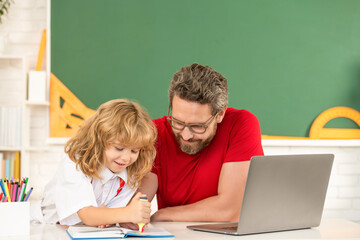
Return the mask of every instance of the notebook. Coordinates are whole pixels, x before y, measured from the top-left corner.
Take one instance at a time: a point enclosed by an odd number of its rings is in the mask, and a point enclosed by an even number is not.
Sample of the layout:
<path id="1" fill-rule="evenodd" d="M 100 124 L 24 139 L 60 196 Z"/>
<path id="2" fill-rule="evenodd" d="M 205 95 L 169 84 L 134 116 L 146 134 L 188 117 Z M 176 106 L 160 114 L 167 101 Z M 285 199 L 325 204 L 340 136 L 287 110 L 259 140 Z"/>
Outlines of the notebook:
<path id="1" fill-rule="evenodd" d="M 173 237 L 175 236 L 162 228 L 145 228 L 143 232 L 139 233 L 140 232 L 116 226 L 105 228 L 90 227 L 83 225 L 76 225 L 68 227 L 67 233 L 71 239 L 119 239 L 128 237 L 143 237 L 148 238 Z"/>
<path id="2" fill-rule="evenodd" d="M 329 180 L 334 157 L 334 154 L 309 154 L 305 155 L 256 156 L 251 158 L 250 165 L 242 204 L 242 208 L 238 223 L 208 224 L 186 226 L 190 229 L 211 232 L 235 235 L 262 233 L 278 231 L 301 229 L 319 226 L 321 219 Z"/>

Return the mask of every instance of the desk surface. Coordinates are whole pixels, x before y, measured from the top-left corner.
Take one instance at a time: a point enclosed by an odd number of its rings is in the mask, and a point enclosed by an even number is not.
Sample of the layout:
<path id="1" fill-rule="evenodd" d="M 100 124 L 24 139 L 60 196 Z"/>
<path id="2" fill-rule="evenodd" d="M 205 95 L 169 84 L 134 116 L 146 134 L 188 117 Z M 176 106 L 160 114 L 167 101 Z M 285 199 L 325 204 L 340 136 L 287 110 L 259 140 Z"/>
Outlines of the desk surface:
<path id="1" fill-rule="evenodd" d="M 288 231 L 261 234 L 257 234 L 242 236 L 233 236 L 195 231 L 187 229 L 187 225 L 199 224 L 197 223 L 175 222 L 164 222 L 152 223 L 151 225 L 155 227 L 161 227 L 174 234 L 176 239 L 183 240 L 188 240 L 192 239 L 199 240 L 214 240 L 218 239 L 220 240 L 227 239 L 225 240 L 250 239 L 346 239 L 344 238 L 360 239 L 360 224 L 359 224 L 342 219 L 323 219 L 319 227 L 311 229 Z M 59 225 L 37 224 L 31 224 L 30 236 L 0 237 L 1 240 L 70 240 L 65 231 L 65 227 Z M 139 239 L 145 240 L 145 238 L 128 238 L 132 240 Z M 163 240 L 168 239 L 174 239 L 174 238 L 159 238 Z"/>

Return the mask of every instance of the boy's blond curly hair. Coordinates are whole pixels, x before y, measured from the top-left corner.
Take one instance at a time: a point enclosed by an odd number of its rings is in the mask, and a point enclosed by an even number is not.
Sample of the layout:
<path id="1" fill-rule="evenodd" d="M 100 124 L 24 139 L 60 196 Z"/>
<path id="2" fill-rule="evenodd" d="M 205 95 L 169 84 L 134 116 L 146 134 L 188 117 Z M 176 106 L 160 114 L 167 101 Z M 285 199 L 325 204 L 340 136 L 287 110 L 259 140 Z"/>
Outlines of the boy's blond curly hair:
<path id="1" fill-rule="evenodd" d="M 113 143 L 118 142 L 125 147 L 140 147 L 138 159 L 131 165 L 127 167 L 128 173 L 128 183 L 131 188 L 136 188 L 141 185 L 141 181 L 145 174 L 151 170 L 156 153 L 154 145 L 157 135 L 156 127 L 151 120 L 147 112 L 138 104 L 132 101 L 125 99 L 117 99 L 106 102 L 99 107 L 95 114 L 88 118 L 77 132 L 65 145 L 65 151 L 85 175 L 92 177 L 101 178 L 99 174 L 105 163 L 105 156 L 104 151 Z"/>

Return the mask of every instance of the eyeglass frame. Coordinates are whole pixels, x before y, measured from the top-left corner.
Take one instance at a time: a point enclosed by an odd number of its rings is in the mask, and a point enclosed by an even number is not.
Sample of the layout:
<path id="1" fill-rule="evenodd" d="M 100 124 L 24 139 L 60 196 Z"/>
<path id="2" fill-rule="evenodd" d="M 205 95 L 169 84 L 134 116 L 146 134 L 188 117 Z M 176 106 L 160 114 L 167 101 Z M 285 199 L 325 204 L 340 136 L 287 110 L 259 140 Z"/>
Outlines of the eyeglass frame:
<path id="1" fill-rule="evenodd" d="M 206 121 L 204 123 L 190 124 L 186 124 L 183 122 L 173 118 L 169 116 L 171 105 L 169 104 L 167 116 L 167 120 L 172 128 L 176 129 L 177 130 L 182 131 L 187 127 L 192 132 L 196 134 L 204 134 L 209 126 L 217 116 L 219 113 L 219 112 L 214 115 Z M 200 133 L 193 130 L 192 127 L 192 126 L 197 125 L 203 127 L 204 127 L 205 130 L 204 131 Z M 184 127 L 181 129 L 179 129 L 175 127 L 174 128 L 170 121 L 174 121 L 178 123 Z"/>

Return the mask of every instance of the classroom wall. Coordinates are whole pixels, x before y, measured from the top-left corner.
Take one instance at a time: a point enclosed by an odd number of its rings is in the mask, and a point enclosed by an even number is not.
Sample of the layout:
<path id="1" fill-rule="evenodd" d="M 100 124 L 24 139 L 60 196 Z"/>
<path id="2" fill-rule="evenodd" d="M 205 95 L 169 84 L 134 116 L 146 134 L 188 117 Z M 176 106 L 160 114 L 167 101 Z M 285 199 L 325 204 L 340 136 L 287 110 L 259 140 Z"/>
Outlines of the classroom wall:
<path id="1" fill-rule="evenodd" d="M 10 7 L 8 15 L 4 17 L 3 22 L 0 26 L 0 36 L 4 36 L 7 41 L 5 52 L 2 54 L 11 54 L 26 55 L 30 57 L 30 67 L 34 70 L 36 63 L 38 51 L 42 30 L 46 28 L 47 24 L 46 20 L 47 16 L 47 0 L 15 0 Z M 43 69 L 45 69 L 45 64 L 43 64 Z"/>
<path id="2" fill-rule="evenodd" d="M 229 90 L 229 107 L 244 108 L 254 113 L 259 119 L 263 134 L 270 135 L 307 137 L 312 122 L 322 111 L 337 106 L 345 106 L 360 110 L 360 77 L 359 73 L 360 45 L 360 0 L 303 0 L 299 1 L 279 0 L 195 0 L 170 1 L 166 0 L 107 0 L 105 5 L 102 1 L 88 0 L 53 0 L 51 6 L 51 53 L 51 70 L 87 107 L 94 109 L 104 102 L 114 98 L 134 98 L 149 111 L 151 117 L 156 118 L 164 116 L 168 108 L 167 90 L 171 76 L 183 66 L 196 62 L 210 66 L 228 78 Z M 356 128 L 355 123 L 349 120 L 338 118 L 331 121 L 327 127 L 334 127 Z M 84 12 L 83 4 L 89 5 Z"/>
<path id="3" fill-rule="evenodd" d="M 324 217 L 329 217 L 344 218 L 360 222 L 360 144 L 344 147 L 330 144 L 327 146 L 295 146 L 292 143 L 288 144 L 273 145 L 264 140 L 264 148 L 265 154 L 307 153 L 312 153 L 333 152 L 336 156 L 332 175 L 324 211 Z M 47 5 L 48 0 L 15 0 L 15 4 L 12 6 L 8 19 L 2 24 L 0 24 L 0 34 L 7 34 L 9 40 L 7 49 L 8 53 L 30 55 L 30 68 L 34 69 L 36 61 L 38 48 L 40 40 L 42 29 L 46 27 Z M 36 201 L 40 199 L 45 185 L 55 173 L 57 166 L 63 155 L 63 143 L 55 144 L 51 143 L 48 138 L 48 130 L 46 129 L 48 117 L 48 112 L 42 107 L 37 108 L 35 107 L 31 114 L 31 145 L 45 148 L 45 150 L 31 152 L 30 157 L 30 185 L 34 187 L 34 192 L 32 196 L 32 201 Z"/>

